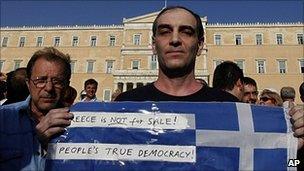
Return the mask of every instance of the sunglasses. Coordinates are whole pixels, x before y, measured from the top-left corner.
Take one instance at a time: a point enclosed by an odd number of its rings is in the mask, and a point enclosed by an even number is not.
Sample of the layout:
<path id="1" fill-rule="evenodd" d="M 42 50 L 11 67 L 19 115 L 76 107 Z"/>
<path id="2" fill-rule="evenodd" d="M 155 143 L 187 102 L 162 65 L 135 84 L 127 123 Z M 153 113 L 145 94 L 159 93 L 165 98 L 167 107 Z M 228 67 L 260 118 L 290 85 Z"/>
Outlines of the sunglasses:
<path id="1" fill-rule="evenodd" d="M 265 101 L 265 102 L 269 100 L 273 100 L 273 98 L 263 97 L 260 98 L 261 101 Z"/>

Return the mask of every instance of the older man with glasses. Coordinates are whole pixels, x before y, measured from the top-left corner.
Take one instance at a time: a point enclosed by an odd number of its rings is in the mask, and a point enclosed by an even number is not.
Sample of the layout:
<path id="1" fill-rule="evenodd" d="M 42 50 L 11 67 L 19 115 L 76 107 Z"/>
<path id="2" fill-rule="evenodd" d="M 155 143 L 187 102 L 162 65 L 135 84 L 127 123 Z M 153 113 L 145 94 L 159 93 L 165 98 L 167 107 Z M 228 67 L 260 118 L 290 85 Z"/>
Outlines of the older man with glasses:
<path id="1" fill-rule="evenodd" d="M 69 85 L 69 81 L 71 76 L 70 61 L 70 57 L 53 48 L 45 48 L 34 53 L 27 66 L 27 78 L 26 82 L 30 93 L 30 96 L 24 101 L 8 105 L 1 107 L 0 112 L 0 170 L 43 170 L 47 147 L 47 144 L 51 137 L 63 132 L 68 125 L 70 125 L 73 114 L 69 113 L 69 108 L 63 108 L 62 99 L 66 89 Z"/>

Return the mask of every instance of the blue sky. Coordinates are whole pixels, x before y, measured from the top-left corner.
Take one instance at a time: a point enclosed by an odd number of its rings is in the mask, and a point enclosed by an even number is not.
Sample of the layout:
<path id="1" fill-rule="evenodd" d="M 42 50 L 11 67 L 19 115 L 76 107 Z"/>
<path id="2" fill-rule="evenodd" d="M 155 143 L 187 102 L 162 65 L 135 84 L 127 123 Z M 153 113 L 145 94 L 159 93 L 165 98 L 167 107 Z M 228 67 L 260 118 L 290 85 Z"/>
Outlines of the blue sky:
<path id="1" fill-rule="evenodd" d="M 160 10 L 165 5 L 165 0 L 128 0 L 78 1 L 17 1 L 1 0 L 1 26 L 16 26 L 63 25 L 89 25 L 98 24 L 102 25 L 111 24 L 122 24 L 122 19 L 141 15 Z M 167 5 L 181 5 L 190 8 L 201 16 L 207 16 L 209 23 L 223 23 L 240 22 L 244 23 L 257 22 L 303 22 L 304 11 L 303 13 L 304 4 L 304 0 L 267 0 L 252 1 L 244 0 L 233 1 L 229 0 L 224 1 L 216 0 L 167 0 Z"/>

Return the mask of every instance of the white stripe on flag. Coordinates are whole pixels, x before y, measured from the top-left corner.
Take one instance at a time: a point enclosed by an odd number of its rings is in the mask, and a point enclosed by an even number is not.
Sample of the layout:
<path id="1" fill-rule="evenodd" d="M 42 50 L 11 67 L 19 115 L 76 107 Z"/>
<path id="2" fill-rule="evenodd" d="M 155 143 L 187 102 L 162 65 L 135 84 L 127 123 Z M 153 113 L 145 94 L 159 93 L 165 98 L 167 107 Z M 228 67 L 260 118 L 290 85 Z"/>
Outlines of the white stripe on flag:
<path id="1" fill-rule="evenodd" d="M 253 170 L 254 154 L 253 156 L 254 148 L 263 148 L 267 149 L 278 148 L 286 148 L 287 146 L 288 134 L 282 133 L 255 133 L 253 125 L 252 113 L 251 108 L 249 104 L 240 103 L 236 103 L 237 110 L 239 123 L 239 131 L 210 130 L 196 130 L 196 138 L 197 136 L 196 145 L 199 146 L 222 147 L 240 147 L 239 166 L 239 170 Z"/>
<path id="2" fill-rule="evenodd" d="M 290 121 L 291 117 L 289 114 L 289 110 L 291 109 L 287 108 L 284 108 L 285 120 L 286 120 L 287 128 L 287 132 L 290 133 L 288 137 L 288 150 L 287 154 L 288 154 L 287 158 L 290 159 L 296 159 L 297 157 L 297 151 L 298 139 L 293 136 L 292 125 Z M 296 170 L 296 167 L 288 167 L 287 171 Z"/>

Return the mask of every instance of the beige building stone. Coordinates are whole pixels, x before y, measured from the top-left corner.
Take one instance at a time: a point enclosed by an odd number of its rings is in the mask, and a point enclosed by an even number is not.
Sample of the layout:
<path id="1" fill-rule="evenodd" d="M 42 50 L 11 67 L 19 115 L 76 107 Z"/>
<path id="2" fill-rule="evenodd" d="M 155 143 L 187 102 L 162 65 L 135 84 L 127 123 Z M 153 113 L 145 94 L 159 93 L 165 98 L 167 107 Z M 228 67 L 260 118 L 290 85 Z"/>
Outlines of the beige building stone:
<path id="1" fill-rule="evenodd" d="M 119 88 L 123 91 L 150 83 L 156 80 L 157 76 L 157 57 L 152 54 L 152 24 L 158 12 L 126 19 L 124 17 L 122 25 L 61 26 L 55 26 L 49 27 L 45 26 L 35 27 L 28 26 L 18 27 L 1 27 L 1 40 L 0 71 L 6 73 L 18 67 L 25 67 L 32 54 L 39 49 L 50 46 L 54 46 L 65 53 L 70 54 L 72 61 L 73 74 L 72 74 L 71 85 L 76 88 L 79 94 L 83 88 L 84 81 L 90 78 L 96 79 L 99 83 L 97 94 L 98 99 L 106 101 L 110 100 L 112 92 Z M 227 24 L 221 23 L 211 24 L 207 23 L 207 17 L 202 17 L 203 25 L 205 32 L 205 42 L 204 50 L 201 56 L 197 57 L 196 66 L 196 74 L 197 78 L 204 78 L 211 86 L 214 68 L 222 61 L 229 60 L 236 62 L 243 70 L 245 75 L 253 78 L 257 81 L 259 90 L 266 88 L 273 88 L 279 91 L 282 86 L 293 86 L 297 91 L 299 86 L 304 80 L 304 54 L 303 37 L 304 23 L 235 23 Z M 299 97 L 297 93 L 296 103 L 300 103 Z M 235 45 L 237 40 L 240 45 Z"/>

